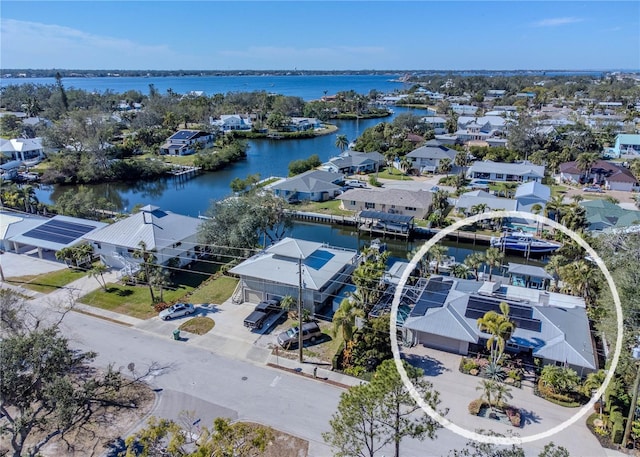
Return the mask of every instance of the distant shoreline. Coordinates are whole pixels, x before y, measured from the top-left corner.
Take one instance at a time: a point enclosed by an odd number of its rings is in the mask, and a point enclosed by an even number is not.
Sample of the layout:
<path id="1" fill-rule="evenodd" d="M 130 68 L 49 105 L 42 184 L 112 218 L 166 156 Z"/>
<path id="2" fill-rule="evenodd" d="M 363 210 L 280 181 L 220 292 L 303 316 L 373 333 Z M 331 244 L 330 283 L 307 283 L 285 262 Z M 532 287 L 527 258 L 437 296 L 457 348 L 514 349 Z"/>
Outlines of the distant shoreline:
<path id="1" fill-rule="evenodd" d="M 558 69 L 536 70 L 88 70 L 66 69 L 0 69 L 0 76 L 7 78 L 32 78 L 55 77 L 58 73 L 64 78 L 131 77 L 175 77 L 252 76 L 333 76 L 360 75 L 380 75 L 412 77 L 435 75 L 469 76 L 474 75 L 559 75 L 606 74 L 615 72 L 626 73 L 640 73 L 640 69 L 610 69 L 600 70 L 596 69 L 574 70 Z"/>

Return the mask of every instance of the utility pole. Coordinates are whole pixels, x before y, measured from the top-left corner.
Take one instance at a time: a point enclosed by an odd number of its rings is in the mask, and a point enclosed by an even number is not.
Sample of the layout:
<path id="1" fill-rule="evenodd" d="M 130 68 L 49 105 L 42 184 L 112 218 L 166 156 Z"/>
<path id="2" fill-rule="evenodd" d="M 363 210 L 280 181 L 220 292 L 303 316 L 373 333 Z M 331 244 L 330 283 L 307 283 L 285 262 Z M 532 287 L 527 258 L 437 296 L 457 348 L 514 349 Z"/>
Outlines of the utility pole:
<path id="1" fill-rule="evenodd" d="M 302 313 L 302 289 L 303 285 L 302 270 L 302 258 L 299 258 L 298 267 L 299 280 L 298 301 L 298 315 L 299 319 L 298 332 L 298 340 L 299 358 L 299 362 L 303 364 L 303 348 Z"/>
<path id="2" fill-rule="evenodd" d="M 633 350 L 632 355 L 635 360 L 636 368 L 636 375 L 633 387 L 633 396 L 629 411 L 622 441 L 622 445 L 625 449 L 627 447 L 627 443 L 629 439 L 633 421 L 634 420 L 638 397 L 638 389 L 640 385 L 640 368 L 638 359 L 640 359 L 640 349 L 636 346 Z"/>

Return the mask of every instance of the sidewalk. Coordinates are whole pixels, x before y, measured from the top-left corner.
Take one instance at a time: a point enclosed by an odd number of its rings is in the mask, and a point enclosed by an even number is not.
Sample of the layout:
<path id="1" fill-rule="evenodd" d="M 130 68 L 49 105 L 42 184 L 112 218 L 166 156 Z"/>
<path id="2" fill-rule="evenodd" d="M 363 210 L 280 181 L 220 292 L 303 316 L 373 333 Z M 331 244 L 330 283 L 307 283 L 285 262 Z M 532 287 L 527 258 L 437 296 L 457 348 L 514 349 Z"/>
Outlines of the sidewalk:
<path id="1" fill-rule="evenodd" d="M 270 353 L 266 365 L 272 368 L 282 370 L 322 382 L 325 382 L 335 386 L 347 389 L 352 386 L 359 385 L 366 382 L 360 379 L 336 372 L 331 369 L 331 365 L 323 364 L 317 364 L 313 362 L 304 362 L 300 363 L 298 359 L 293 360 L 285 357 Z"/>

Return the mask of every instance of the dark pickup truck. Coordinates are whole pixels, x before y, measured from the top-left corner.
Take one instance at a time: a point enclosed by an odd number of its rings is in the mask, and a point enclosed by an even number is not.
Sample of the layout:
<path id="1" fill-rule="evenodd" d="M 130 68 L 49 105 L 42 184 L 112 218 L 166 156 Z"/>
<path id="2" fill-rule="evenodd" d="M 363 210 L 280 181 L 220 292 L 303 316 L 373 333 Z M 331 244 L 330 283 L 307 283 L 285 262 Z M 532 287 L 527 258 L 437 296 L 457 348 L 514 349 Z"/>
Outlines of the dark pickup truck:
<path id="1" fill-rule="evenodd" d="M 268 299 L 270 300 L 263 301 L 258 304 L 250 315 L 245 318 L 244 322 L 244 326 L 251 329 L 261 329 L 268 318 L 274 314 L 278 313 L 282 310 L 280 306 L 280 301 L 276 299 Z"/>

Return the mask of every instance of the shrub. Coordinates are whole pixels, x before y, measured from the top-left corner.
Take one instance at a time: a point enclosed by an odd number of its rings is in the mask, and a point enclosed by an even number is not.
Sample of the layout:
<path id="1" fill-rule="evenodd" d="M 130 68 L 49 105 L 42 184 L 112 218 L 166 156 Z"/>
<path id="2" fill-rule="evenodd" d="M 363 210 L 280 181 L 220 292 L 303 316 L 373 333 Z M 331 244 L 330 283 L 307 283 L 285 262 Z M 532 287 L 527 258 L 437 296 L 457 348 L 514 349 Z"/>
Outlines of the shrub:
<path id="1" fill-rule="evenodd" d="M 468 359 L 463 359 L 461 369 L 462 372 L 467 374 L 471 372 L 471 370 L 476 370 L 477 373 L 478 365 L 475 361 Z"/>
<path id="2" fill-rule="evenodd" d="M 153 305 L 155 311 L 159 313 L 160 312 L 170 307 L 171 305 L 165 302 L 159 302 Z"/>
<path id="3" fill-rule="evenodd" d="M 508 378 L 515 380 L 521 380 L 521 374 L 519 370 L 517 369 L 510 369 L 507 374 Z"/>
<path id="4" fill-rule="evenodd" d="M 521 425 L 521 413 L 519 409 L 511 406 L 505 406 L 504 411 L 512 425 L 516 427 L 520 427 Z"/>
<path id="5" fill-rule="evenodd" d="M 622 442 L 624 431 L 624 427 L 622 423 L 621 422 L 619 423 L 615 423 L 612 427 L 611 436 L 613 443 L 617 444 L 621 444 Z"/>
<path id="6" fill-rule="evenodd" d="M 480 411 L 483 406 L 488 406 L 488 404 L 482 399 L 474 399 L 469 403 L 468 408 L 469 413 L 473 415 L 479 415 Z"/>

